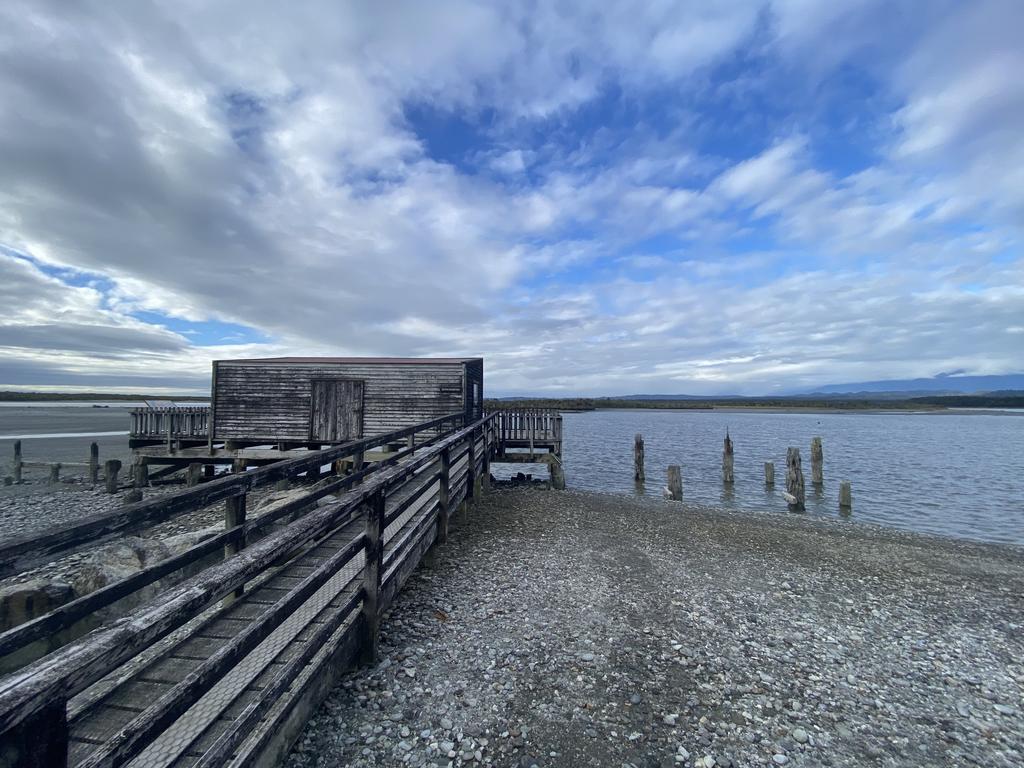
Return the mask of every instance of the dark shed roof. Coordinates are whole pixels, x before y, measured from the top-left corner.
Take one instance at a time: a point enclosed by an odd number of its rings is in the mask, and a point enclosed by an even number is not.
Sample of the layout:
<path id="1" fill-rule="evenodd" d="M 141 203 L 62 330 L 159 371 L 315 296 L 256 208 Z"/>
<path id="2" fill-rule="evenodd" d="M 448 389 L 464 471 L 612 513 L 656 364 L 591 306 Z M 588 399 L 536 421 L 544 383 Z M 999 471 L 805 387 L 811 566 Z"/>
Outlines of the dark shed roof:
<path id="1" fill-rule="evenodd" d="M 448 364 L 482 361 L 482 358 L 410 358 L 388 357 L 279 357 L 275 358 L 250 358 L 221 360 L 216 362 L 255 363 L 282 363 L 315 364 L 345 363 L 360 364 L 440 364 L 450 363 Z"/>

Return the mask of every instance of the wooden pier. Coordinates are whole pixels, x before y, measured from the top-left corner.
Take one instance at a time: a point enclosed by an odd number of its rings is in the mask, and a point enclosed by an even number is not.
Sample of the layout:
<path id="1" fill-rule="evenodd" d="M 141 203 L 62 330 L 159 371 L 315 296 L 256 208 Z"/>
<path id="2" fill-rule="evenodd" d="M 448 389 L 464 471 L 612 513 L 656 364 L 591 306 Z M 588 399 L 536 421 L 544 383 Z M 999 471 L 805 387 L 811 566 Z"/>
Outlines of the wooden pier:
<path id="1" fill-rule="evenodd" d="M 514 410 L 500 410 L 493 413 L 499 438 L 500 450 L 494 460 L 497 463 L 542 463 L 548 467 L 551 486 L 557 489 L 565 489 L 565 478 L 562 463 L 562 417 L 560 411 L 553 409 L 518 409 Z"/>
<path id="2" fill-rule="evenodd" d="M 309 715 L 345 668 L 375 658 L 379 617 L 429 548 L 447 538 L 449 517 L 487 488 L 491 462 L 520 450 L 525 439 L 536 454 L 561 455 L 561 424 L 550 415 L 492 413 L 472 421 L 459 412 L 393 432 L 333 446 L 207 482 L 173 495 L 134 504 L 46 534 L 0 546 L 0 573 L 11 574 L 217 502 L 224 502 L 226 529 L 206 541 L 0 635 L 0 657 L 15 654 L 158 581 L 174 584 L 143 605 L 0 679 L 0 752 L 4 766 L 165 766 L 274 765 L 285 754 Z M 246 494 L 269 483 L 307 479 L 297 496 L 252 518 L 246 517 Z M 387 445 L 403 447 L 368 465 L 364 457 Z M 351 474 L 319 477 L 324 466 L 341 467 L 347 461 Z M 200 573 L 175 582 L 175 574 L 192 573 L 202 564 Z"/>

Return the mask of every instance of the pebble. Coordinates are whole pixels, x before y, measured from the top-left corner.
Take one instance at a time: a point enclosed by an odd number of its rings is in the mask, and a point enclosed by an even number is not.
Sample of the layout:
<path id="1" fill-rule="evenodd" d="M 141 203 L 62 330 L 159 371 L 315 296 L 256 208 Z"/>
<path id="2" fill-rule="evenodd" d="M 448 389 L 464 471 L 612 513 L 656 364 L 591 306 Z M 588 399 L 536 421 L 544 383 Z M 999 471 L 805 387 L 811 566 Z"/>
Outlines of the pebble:
<path id="1" fill-rule="evenodd" d="M 951 764 L 1014 768 L 1024 725 L 1016 703 L 1024 673 L 1024 633 L 1002 631 L 1016 619 L 1024 586 L 1020 557 L 968 543 L 971 575 L 955 567 L 959 545 L 866 526 L 836 525 L 820 520 L 723 513 L 642 501 L 568 492 L 500 491 L 487 497 L 470 514 L 471 523 L 454 527 L 433 565 L 414 572 L 381 624 L 381 665 L 355 671 L 329 696 L 286 761 L 286 768 L 516 766 L 542 765 L 546 768 L 594 764 L 633 768 L 819 765 L 853 768 L 885 758 L 902 765 Z M 838 599 L 828 586 L 837 557 L 844 563 L 844 596 Z"/>

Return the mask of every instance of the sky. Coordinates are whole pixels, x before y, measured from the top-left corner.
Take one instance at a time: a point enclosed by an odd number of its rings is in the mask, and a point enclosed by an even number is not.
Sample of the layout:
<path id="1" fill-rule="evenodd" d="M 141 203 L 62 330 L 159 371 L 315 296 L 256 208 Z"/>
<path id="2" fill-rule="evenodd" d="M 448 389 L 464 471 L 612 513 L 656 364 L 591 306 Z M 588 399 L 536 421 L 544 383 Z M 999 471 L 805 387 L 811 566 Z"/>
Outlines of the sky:
<path id="1" fill-rule="evenodd" d="M 847 381 L 1024 371 L 1024 3 L 1017 0 L 647 2 L 197 2 L 5 0 L 0 12 L 0 389 L 208 392 L 211 359 L 280 355 L 483 356 L 488 394 L 605 395 L 637 393 L 770 394 Z"/>

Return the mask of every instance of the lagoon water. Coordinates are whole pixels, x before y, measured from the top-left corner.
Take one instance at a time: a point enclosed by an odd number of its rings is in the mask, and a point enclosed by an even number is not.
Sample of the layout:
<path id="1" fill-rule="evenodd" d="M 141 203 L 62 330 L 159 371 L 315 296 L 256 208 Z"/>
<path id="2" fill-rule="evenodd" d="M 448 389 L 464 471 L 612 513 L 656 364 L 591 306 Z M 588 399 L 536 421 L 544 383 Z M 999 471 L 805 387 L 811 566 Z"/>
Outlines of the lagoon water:
<path id="1" fill-rule="evenodd" d="M 780 492 L 785 489 L 785 466 L 787 446 L 800 446 L 807 492 L 807 515 L 838 516 L 839 480 L 851 480 L 853 493 L 853 520 L 978 540 L 1024 545 L 1024 412 L 823 412 L 819 413 L 743 411 L 635 410 L 564 413 L 564 464 L 569 488 L 661 497 L 668 464 L 681 464 L 685 502 L 790 515 Z M 825 485 L 817 495 L 810 482 L 810 442 L 815 435 L 823 439 Z M 727 492 L 721 481 L 721 453 L 727 428 L 735 446 L 735 485 Z M 639 431 L 645 438 L 647 484 L 638 490 L 633 483 L 633 437 Z M 763 480 L 763 462 L 775 461 L 776 490 L 766 491 Z"/>
<path id="2" fill-rule="evenodd" d="M 0 409 L 0 477 L 10 474 L 14 440 L 21 439 L 24 461 L 83 462 L 87 460 L 90 442 L 98 442 L 101 461 L 114 458 L 126 461 L 130 454 L 128 446 L 129 412 L 134 403 L 116 402 L 101 408 L 84 407 L 78 403 L 5 403 Z M 27 469 L 26 478 L 45 477 L 48 472 L 44 469 Z M 83 471 L 69 469 L 63 475 L 73 476 Z"/>
<path id="3" fill-rule="evenodd" d="M 784 489 L 786 447 L 800 446 L 807 486 L 807 515 L 838 516 L 838 481 L 851 480 L 853 488 L 853 520 L 979 540 L 1024 545 L 1024 413 L 996 412 L 865 413 L 666 410 L 634 410 L 564 413 L 564 462 L 569 488 L 627 494 L 640 493 L 661 497 L 667 465 L 677 463 L 682 467 L 685 502 L 789 515 L 780 491 Z M 26 461 L 85 461 L 91 441 L 99 442 L 101 460 L 127 457 L 128 411 L 133 404 L 112 403 L 110 408 L 83 408 L 78 404 L 14 404 L 0 408 L 0 476 L 8 474 L 14 439 L 21 439 Z M 810 441 L 815 435 L 824 439 L 825 485 L 818 495 L 810 484 Z M 735 483 L 730 493 L 721 484 L 721 450 L 727 428 L 735 444 Z M 648 483 L 638 490 L 632 480 L 633 435 L 644 434 Z M 767 492 L 763 483 L 763 462 L 776 462 L 776 488 Z M 524 469 L 522 465 L 503 465 L 504 473 Z M 42 477 L 46 470 L 32 470 Z"/>

